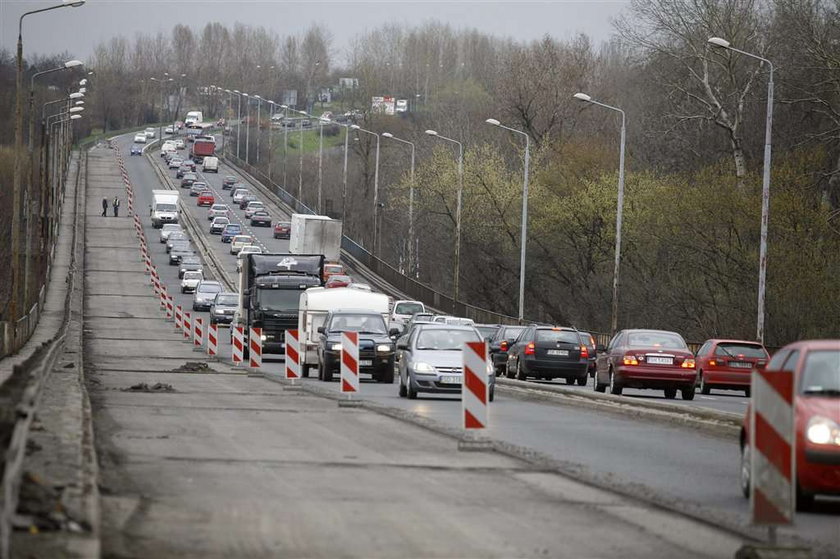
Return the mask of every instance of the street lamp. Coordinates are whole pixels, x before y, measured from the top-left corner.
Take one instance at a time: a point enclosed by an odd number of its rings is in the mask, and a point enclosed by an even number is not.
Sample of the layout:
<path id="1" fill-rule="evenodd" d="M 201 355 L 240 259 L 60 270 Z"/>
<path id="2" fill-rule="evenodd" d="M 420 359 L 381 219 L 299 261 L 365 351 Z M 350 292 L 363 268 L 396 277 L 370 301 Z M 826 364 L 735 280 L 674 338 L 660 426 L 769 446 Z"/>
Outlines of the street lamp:
<path id="1" fill-rule="evenodd" d="M 379 205 L 378 201 L 379 181 L 380 142 L 380 134 L 364 129 L 357 125 L 353 124 L 349 128 L 358 132 L 363 132 L 375 136 L 376 140 L 375 165 L 374 180 L 374 231 L 373 250 L 374 256 L 378 256 L 378 211 Z"/>
<path id="2" fill-rule="evenodd" d="M 524 136 L 525 140 L 524 171 L 524 176 L 522 200 L 521 232 L 520 237 L 520 274 L 518 319 L 521 325 L 524 321 L 524 302 L 526 267 L 526 255 L 528 220 L 528 199 L 530 152 L 530 138 L 527 133 L 501 124 L 499 120 L 492 119 L 486 119 L 486 123 Z"/>
<path id="3" fill-rule="evenodd" d="M 261 124 L 260 120 L 261 110 L 261 104 L 262 98 L 258 95 L 254 95 L 254 99 L 258 100 L 257 119 L 257 144 L 256 163 L 258 164 L 260 160 L 260 152 Z"/>
<path id="4" fill-rule="evenodd" d="M 621 113 L 620 151 L 619 172 L 618 195 L 616 225 L 615 256 L 612 302 L 611 333 L 615 333 L 618 328 L 619 277 L 620 270 L 621 250 L 621 237 L 623 217 L 624 193 L 624 182 L 625 140 L 626 136 L 625 115 L 624 111 L 618 108 L 593 100 L 589 95 L 578 92 L 573 97 L 578 100 L 600 106 Z"/>
<path id="5" fill-rule="evenodd" d="M 34 147 L 34 88 L 35 79 L 41 76 L 55 72 L 66 70 L 83 65 L 83 62 L 76 60 L 70 60 L 60 66 L 33 74 L 30 79 L 29 100 L 28 110 L 29 120 L 29 131 L 28 150 L 31 157 Z"/>
<path id="6" fill-rule="evenodd" d="M 237 117 L 237 144 L 236 155 L 237 159 L 240 159 L 241 130 L 241 97 L 243 94 L 238 90 L 233 90 L 233 93 L 237 95 L 238 102 Z"/>
<path id="7" fill-rule="evenodd" d="M 288 193 L 287 186 L 287 162 L 288 140 L 288 121 L 287 123 L 289 106 L 284 104 L 283 104 L 279 106 L 284 110 L 284 118 L 283 122 L 284 134 L 283 167 L 283 190 Z"/>
<path id="8" fill-rule="evenodd" d="M 462 226 L 461 221 L 463 188 L 463 144 L 456 140 L 441 135 L 434 130 L 425 130 L 426 134 L 458 145 L 459 150 L 458 165 L 458 189 L 457 194 L 456 217 L 455 258 L 453 277 L 453 284 L 454 300 L 457 301 L 459 296 L 459 279 L 461 230 Z"/>
<path id="9" fill-rule="evenodd" d="M 303 111 L 300 112 L 310 118 L 318 118 L 319 132 L 319 156 L 318 179 L 317 204 L 318 214 L 322 214 L 322 195 L 323 173 L 323 132 L 324 124 L 329 122 L 331 120 L 322 116 L 316 117 Z"/>
<path id="10" fill-rule="evenodd" d="M 771 61 L 760 56 L 732 47 L 727 40 L 717 37 L 712 37 L 707 40 L 710 45 L 736 52 L 768 64 L 769 74 L 766 111 L 762 190 L 762 203 L 760 237 L 759 273 L 757 312 L 757 341 L 764 343 L 765 323 L 766 274 L 767 268 L 767 242 L 769 218 L 769 209 L 771 166 L 774 83 L 773 77 L 774 67 Z"/>
<path id="11" fill-rule="evenodd" d="M 250 106 L 251 96 L 246 93 L 242 93 L 242 96 L 246 98 L 246 155 L 245 160 L 246 166 L 249 162 L 249 147 L 250 125 Z"/>
<path id="12" fill-rule="evenodd" d="M 411 150 L 410 173 L 409 210 L 408 252 L 409 274 L 416 268 L 414 260 L 414 207 L 415 185 L 415 145 L 413 142 L 399 138 L 388 132 L 383 132 L 382 136 L 410 146 Z"/>

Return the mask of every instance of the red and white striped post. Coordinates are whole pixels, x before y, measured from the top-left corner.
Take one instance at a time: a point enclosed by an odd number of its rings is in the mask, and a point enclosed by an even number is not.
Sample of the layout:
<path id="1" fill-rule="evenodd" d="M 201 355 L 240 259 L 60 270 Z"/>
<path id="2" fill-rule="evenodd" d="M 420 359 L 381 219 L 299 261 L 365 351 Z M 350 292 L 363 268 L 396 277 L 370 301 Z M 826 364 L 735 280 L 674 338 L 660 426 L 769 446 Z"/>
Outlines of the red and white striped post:
<path id="1" fill-rule="evenodd" d="M 218 324 L 211 322 L 208 328 L 208 333 L 207 354 L 212 357 L 216 355 L 218 351 Z"/>
<path id="2" fill-rule="evenodd" d="M 189 341 L 192 336 L 191 316 L 190 312 L 185 311 L 183 314 L 183 333 L 185 341 Z"/>
<path id="3" fill-rule="evenodd" d="M 203 344 L 204 337 L 203 328 L 203 319 L 199 317 L 195 317 L 193 320 L 193 341 L 195 347 L 200 349 Z"/>
<path id="4" fill-rule="evenodd" d="M 262 365 L 262 328 L 250 328 L 249 337 L 249 368 L 258 370 Z"/>
<path id="5" fill-rule="evenodd" d="M 232 326 L 231 335 L 232 333 L 232 362 L 234 365 L 238 365 L 242 363 L 244 356 L 244 326 Z"/>
<path id="6" fill-rule="evenodd" d="M 792 371 L 768 371 L 755 368 L 752 374 L 752 405 L 750 409 L 750 500 L 753 523 L 769 526 L 771 543 L 775 543 L 775 526 L 793 523 L 795 511 L 795 469 L 794 387 L 794 376 Z"/>
<path id="7" fill-rule="evenodd" d="M 182 308 L 179 304 L 175 308 L 175 314 L 174 312 L 175 320 L 175 328 L 176 332 L 180 332 L 182 330 L 183 314 Z"/>
<path id="8" fill-rule="evenodd" d="M 462 393 L 463 425 L 465 430 L 473 430 L 486 428 L 488 421 L 489 378 L 488 380 L 487 347 L 486 342 L 466 342 L 463 351 L 463 376 Z"/>
<path id="9" fill-rule="evenodd" d="M 341 392 L 347 393 L 349 398 L 354 393 L 359 393 L 359 349 L 358 332 L 341 332 L 340 374 Z"/>
<path id="10" fill-rule="evenodd" d="M 160 304 L 160 310 L 166 310 L 166 304 L 168 299 L 167 292 L 165 286 L 162 286 L 159 294 Z"/>
<path id="11" fill-rule="evenodd" d="M 173 307 L 174 303 L 173 297 L 167 294 L 166 303 L 166 320 L 170 320 L 173 319 L 174 313 Z"/>
<path id="12" fill-rule="evenodd" d="M 295 379 L 300 378 L 300 362 L 299 339 L 299 334 L 298 330 L 285 330 L 285 377 L 293 382 Z"/>

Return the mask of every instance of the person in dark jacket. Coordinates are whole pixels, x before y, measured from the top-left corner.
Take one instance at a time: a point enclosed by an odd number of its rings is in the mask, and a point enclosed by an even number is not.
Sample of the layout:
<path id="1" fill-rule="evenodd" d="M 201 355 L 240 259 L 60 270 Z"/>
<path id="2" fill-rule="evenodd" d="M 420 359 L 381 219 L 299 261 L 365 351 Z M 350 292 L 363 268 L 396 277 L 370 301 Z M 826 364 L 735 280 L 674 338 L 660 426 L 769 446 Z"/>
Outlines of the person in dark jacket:
<path id="1" fill-rule="evenodd" d="M 107 216 L 108 202 L 107 198 L 103 198 L 102 205 L 103 210 L 101 216 L 106 217 Z"/>
<path id="2" fill-rule="evenodd" d="M 118 218 L 118 214 L 120 203 L 120 201 L 118 197 L 115 197 L 113 201 L 113 206 L 114 216 Z"/>

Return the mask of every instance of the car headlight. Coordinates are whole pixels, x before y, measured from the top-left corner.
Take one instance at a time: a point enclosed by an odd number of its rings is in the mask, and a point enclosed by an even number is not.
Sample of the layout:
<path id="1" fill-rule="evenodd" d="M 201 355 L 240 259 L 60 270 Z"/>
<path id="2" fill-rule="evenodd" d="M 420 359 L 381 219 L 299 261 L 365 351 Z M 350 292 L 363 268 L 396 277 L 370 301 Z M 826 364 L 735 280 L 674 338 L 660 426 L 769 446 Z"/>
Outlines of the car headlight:
<path id="1" fill-rule="evenodd" d="M 818 444 L 825 445 L 832 444 L 840 446 L 840 426 L 835 422 L 827 418 L 819 416 L 814 416 L 808 423 L 806 434 L 808 441 L 814 444 Z"/>
<path id="2" fill-rule="evenodd" d="M 392 346 L 388 344 L 381 344 L 377 346 L 377 351 L 382 353 L 391 352 L 392 350 Z"/>
<path id="3" fill-rule="evenodd" d="M 435 368 L 429 364 L 422 362 L 418 362 L 413 365 L 413 370 L 418 373 L 425 373 L 427 374 L 435 372 Z"/>
<path id="4" fill-rule="evenodd" d="M 333 351 L 341 351 L 342 347 L 341 343 L 332 343 L 334 344 L 330 344 L 330 350 Z"/>

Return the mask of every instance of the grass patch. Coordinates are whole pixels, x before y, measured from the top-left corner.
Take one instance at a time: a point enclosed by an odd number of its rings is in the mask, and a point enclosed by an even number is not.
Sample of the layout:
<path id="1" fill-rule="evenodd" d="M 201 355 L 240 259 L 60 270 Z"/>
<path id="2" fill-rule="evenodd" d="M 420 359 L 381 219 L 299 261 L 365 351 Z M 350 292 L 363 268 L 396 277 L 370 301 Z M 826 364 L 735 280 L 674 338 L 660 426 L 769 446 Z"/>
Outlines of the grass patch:
<path id="1" fill-rule="evenodd" d="M 317 153 L 319 149 L 319 131 L 317 127 L 313 127 L 310 131 L 305 129 L 302 134 L 303 138 L 303 153 Z M 340 126 L 339 134 L 334 136 L 328 136 L 325 132 L 323 140 L 323 145 L 325 150 L 344 145 L 344 139 L 347 129 Z M 288 151 L 298 153 L 301 143 L 301 130 L 288 130 Z M 273 140 L 276 153 L 283 154 L 283 137 L 284 135 L 282 130 L 273 130 L 274 136 Z"/>

